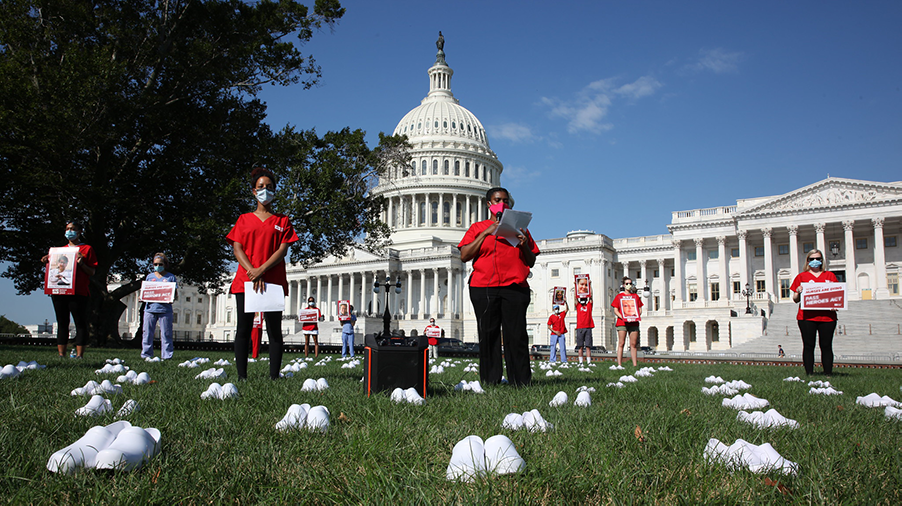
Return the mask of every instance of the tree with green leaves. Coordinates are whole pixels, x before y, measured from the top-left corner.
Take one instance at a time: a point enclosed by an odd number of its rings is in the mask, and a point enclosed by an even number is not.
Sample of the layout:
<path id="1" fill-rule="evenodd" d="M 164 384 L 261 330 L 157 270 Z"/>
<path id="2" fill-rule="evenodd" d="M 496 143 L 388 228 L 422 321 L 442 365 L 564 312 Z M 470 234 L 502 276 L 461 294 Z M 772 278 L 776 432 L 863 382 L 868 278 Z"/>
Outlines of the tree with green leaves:
<path id="1" fill-rule="evenodd" d="M 377 177 L 382 149 L 367 151 L 355 131 L 333 134 L 348 139 L 321 140 L 310 132 L 287 131 L 275 136 L 265 122 L 265 106 L 256 96 L 263 84 L 313 86 L 322 74 L 319 66 L 299 49 L 320 28 L 333 25 L 345 12 L 337 0 L 316 0 L 312 9 L 294 0 L 5 0 L 0 3 L 0 173 L 5 178 L 0 205 L 0 260 L 12 264 L 2 275 L 12 279 L 19 293 L 29 293 L 42 287 L 43 269 L 40 259 L 50 246 L 62 246 L 66 219 L 83 222 L 85 242 L 93 246 L 100 262 L 91 284 L 92 302 L 91 334 L 101 340 L 117 335 L 122 297 L 137 290 L 155 251 L 166 251 L 181 282 L 216 290 L 233 258 L 224 237 L 239 214 L 249 208 L 247 176 L 254 165 L 266 165 L 277 173 L 290 172 L 297 197 L 329 200 L 328 183 L 336 195 L 353 195 L 351 209 L 340 221 L 331 221 L 335 207 L 305 208 L 299 204 L 285 205 L 287 212 L 310 212 L 299 219 L 299 231 L 306 239 L 325 241 L 291 253 L 294 260 L 342 250 L 347 244 L 316 227 L 328 222 L 347 235 L 380 230 L 375 221 L 381 202 L 355 190 L 368 180 L 324 165 L 330 160 L 371 163 L 370 174 Z M 302 174 L 304 166 L 321 172 L 325 181 Z M 297 162 L 290 171 L 277 165 L 296 158 Z M 111 292 L 106 284 L 115 278 L 122 284 Z M 313 181 L 312 190 L 299 185 Z"/>
<path id="2" fill-rule="evenodd" d="M 0 315 L 0 334 L 30 334 L 30 332 L 23 326 L 13 321 L 8 319 L 5 315 Z"/>

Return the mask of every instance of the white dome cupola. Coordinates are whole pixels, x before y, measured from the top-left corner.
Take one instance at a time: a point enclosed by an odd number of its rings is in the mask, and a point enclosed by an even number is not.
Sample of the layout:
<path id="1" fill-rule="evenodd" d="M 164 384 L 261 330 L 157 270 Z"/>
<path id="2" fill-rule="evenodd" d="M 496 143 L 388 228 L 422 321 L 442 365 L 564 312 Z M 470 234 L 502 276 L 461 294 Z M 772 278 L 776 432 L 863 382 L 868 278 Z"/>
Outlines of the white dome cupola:
<path id="1" fill-rule="evenodd" d="M 406 135 L 411 147 L 411 166 L 395 168 L 382 178 L 373 193 L 388 198 L 388 207 L 383 214 L 383 219 L 393 228 L 392 241 L 396 247 L 423 247 L 446 243 L 457 244 L 465 231 L 473 222 L 488 218 L 485 208 L 485 193 L 489 188 L 500 185 L 500 178 L 503 167 L 490 146 L 484 127 L 475 115 L 459 104 L 451 89 L 451 81 L 454 71 L 447 65 L 443 49 L 444 39 L 439 31 L 438 51 L 434 65 L 428 69 L 429 92 L 419 105 L 404 115 L 393 131 L 394 135 Z"/>

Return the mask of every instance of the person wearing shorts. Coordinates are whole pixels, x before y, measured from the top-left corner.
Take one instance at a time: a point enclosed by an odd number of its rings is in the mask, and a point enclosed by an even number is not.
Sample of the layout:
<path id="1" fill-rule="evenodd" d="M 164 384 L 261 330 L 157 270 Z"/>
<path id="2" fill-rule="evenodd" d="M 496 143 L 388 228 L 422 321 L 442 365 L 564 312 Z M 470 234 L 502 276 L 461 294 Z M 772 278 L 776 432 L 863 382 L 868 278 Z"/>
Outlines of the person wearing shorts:
<path id="1" fill-rule="evenodd" d="M 639 321 L 643 304 L 640 297 L 635 292 L 635 287 L 630 277 L 623 277 L 622 284 L 623 291 L 618 294 L 611 303 L 614 312 L 617 317 L 615 325 L 618 333 L 617 365 L 622 366 L 623 350 L 627 334 L 630 338 L 630 354 L 634 368 L 637 366 L 639 341 Z M 631 317 L 624 318 L 620 308 L 625 307 L 620 303 L 624 299 L 632 299 L 632 305 L 635 307 L 637 314 Z"/>
<path id="2" fill-rule="evenodd" d="M 576 333 L 575 337 L 576 343 L 576 347 L 579 363 L 583 363 L 583 354 L 585 354 L 585 359 L 586 363 L 591 363 L 592 330 L 594 327 L 594 321 L 592 317 L 593 303 L 593 298 L 590 294 L 588 297 L 576 298 L 575 303 L 575 307 L 577 322 Z M 579 287 L 577 287 L 577 294 L 579 294 Z M 588 292 L 591 294 L 591 287 Z M 588 278 L 580 278 L 584 280 Z"/>

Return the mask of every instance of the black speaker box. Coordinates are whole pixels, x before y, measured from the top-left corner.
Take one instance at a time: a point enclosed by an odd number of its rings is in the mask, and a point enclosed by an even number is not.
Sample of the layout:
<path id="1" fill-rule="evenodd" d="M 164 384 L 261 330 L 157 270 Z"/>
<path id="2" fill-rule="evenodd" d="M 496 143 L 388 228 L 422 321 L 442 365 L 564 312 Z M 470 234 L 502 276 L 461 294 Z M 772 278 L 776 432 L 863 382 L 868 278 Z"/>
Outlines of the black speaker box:
<path id="1" fill-rule="evenodd" d="M 376 392 L 398 388 L 406 389 L 411 387 L 415 388 L 420 395 L 425 398 L 428 385 L 428 343 L 425 336 L 419 336 L 415 346 L 379 345 L 373 335 L 367 335 L 365 340 L 364 355 L 364 376 L 365 390 L 368 397 Z"/>

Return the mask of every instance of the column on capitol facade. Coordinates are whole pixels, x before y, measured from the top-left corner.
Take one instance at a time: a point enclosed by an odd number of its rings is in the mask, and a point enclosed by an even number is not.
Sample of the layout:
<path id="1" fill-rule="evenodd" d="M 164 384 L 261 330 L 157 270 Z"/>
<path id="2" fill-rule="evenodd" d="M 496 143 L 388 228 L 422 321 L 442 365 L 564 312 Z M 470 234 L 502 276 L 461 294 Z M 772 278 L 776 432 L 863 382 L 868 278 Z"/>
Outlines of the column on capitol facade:
<path id="1" fill-rule="evenodd" d="M 359 306 L 355 302 L 354 298 L 355 296 L 355 273 L 351 272 L 349 276 L 349 297 L 350 305 L 355 307 L 355 311 Z"/>
<path id="2" fill-rule="evenodd" d="M 413 277 L 412 270 L 407 270 L 406 273 L 407 295 L 406 300 L 406 309 L 405 314 L 408 319 L 412 318 L 412 315 L 415 314 L 413 302 Z"/>
<path id="3" fill-rule="evenodd" d="M 790 276 L 794 277 L 800 272 L 799 267 L 799 259 L 800 261 L 798 245 L 798 225 L 793 224 L 788 226 L 790 255 Z"/>
<path id="4" fill-rule="evenodd" d="M 698 301 L 703 302 L 708 299 L 708 287 L 706 269 L 706 264 L 704 252 L 704 238 L 694 238 L 694 242 L 696 247 L 696 270 L 697 286 L 696 286 Z"/>
<path id="5" fill-rule="evenodd" d="M 322 305 L 323 301 L 322 294 L 323 294 L 322 287 L 322 280 L 321 276 L 317 275 L 316 278 L 316 292 L 315 299 L 318 307 Z"/>
<path id="6" fill-rule="evenodd" d="M 338 295 L 336 300 L 339 301 L 344 299 L 344 274 L 340 273 L 338 275 Z"/>
<path id="7" fill-rule="evenodd" d="M 448 301 L 447 306 L 443 308 L 447 318 L 453 317 L 453 272 L 450 266 L 446 269 L 447 281 L 447 297 Z"/>
<path id="8" fill-rule="evenodd" d="M 889 298 L 889 293 L 887 281 L 886 263 L 885 256 L 885 242 L 883 232 L 885 217 L 876 217 L 871 219 L 874 229 L 874 259 L 875 265 L 876 287 L 875 298 L 880 299 L 885 299 Z"/>
<path id="9" fill-rule="evenodd" d="M 465 196 L 465 210 L 466 212 L 464 220 L 464 227 L 468 228 L 472 225 L 471 206 L 471 202 L 472 198 L 469 196 Z"/>
<path id="10" fill-rule="evenodd" d="M 765 291 L 772 296 L 774 301 L 778 301 L 779 298 L 774 290 L 773 277 L 774 272 L 772 244 L 772 227 L 766 227 L 762 229 L 764 245 L 764 261 L 765 265 L 764 269 Z"/>
<path id="11" fill-rule="evenodd" d="M 845 264 L 847 289 L 849 293 L 850 300 L 858 300 L 856 264 L 855 259 L 855 251 L 856 247 L 853 230 L 854 224 L 854 220 L 843 220 L 842 225 L 844 230 L 845 254 Z"/>
<path id="12" fill-rule="evenodd" d="M 419 284 L 419 293 L 420 299 L 418 305 L 418 309 L 417 313 L 419 318 L 424 318 L 426 313 L 426 304 L 425 295 L 426 291 L 425 288 L 426 284 L 425 277 L 425 269 L 418 269 L 420 281 Z"/>
<path id="13" fill-rule="evenodd" d="M 646 267 L 647 261 L 644 259 L 639 260 L 640 270 L 640 275 L 644 284 L 643 286 L 651 286 L 647 277 L 647 269 Z"/>
<path id="14" fill-rule="evenodd" d="M 439 294 L 439 268 L 433 268 L 433 291 L 431 304 L 430 309 L 430 314 L 436 318 L 440 311 Z"/>
<path id="15" fill-rule="evenodd" d="M 327 285 L 326 304 L 326 308 L 321 309 L 328 320 L 334 315 L 333 306 L 333 298 L 332 300 L 333 292 L 333 275 L 329 274 L 328 276 Z"/>
<path id="16" fill-rule="evenodd" d="M 748 230 L 739 230 L 737 234 L 739 241 L 740 278 L 742 291 L 746 289 L 748 284 L 750 290 L 752 289 L 749 274 L 748 251 L 747 240 Z"/>
<path id="17" fill-rule="evenodd" d="M 816 239 L 816 248 L 823 254 L 825 266 L 824 264 L 823 268 L 827 269 L 827 255 L 829 252 L 827 251 L 824 233 L 825 233 L 826 225 L 825 223 L 815 223 Z"/>
<path id="18" fill-rule="evenodd" d="M 659 277 L 661 285 L 659 291 L 660 309 L 665 310 L 670 309 L 671 302 L 670 302 L 668 282 L 668 275 L 665 269 L 665 259 L 663 258 L 656 259 L 658 267 Z"/>
<path id="19" fill-rule="evenodd" d="M 719 300 L 721 301 L 730 299 L 729 295 L 732 291 L 731 281 L 729 271 L 729 257 L 726 250 L 726 236 L 717 236 L 716 239 L 718 246 L 718 254 L 720 270 L 719 276 L 720 278 L 720 287 Z"/>
<path id="20" fill-rule="evenodd" d="M 672 292 L 673 290 L 673 308 L 681 308 L 683 297 L 684 282 L 682 268 L 681 240 L 675 240 L 672 241 L 674 252 L 674 276 Z"/>
<path id="21" fill-rule="evenodd" d="M 623 261 L 621 262 L 622 268 L 622 273 L 623 271 L 622 277 L 629 277 L 630 277 L 629 270 L 629 266 L 630 262 L 628 261 Z"/>

